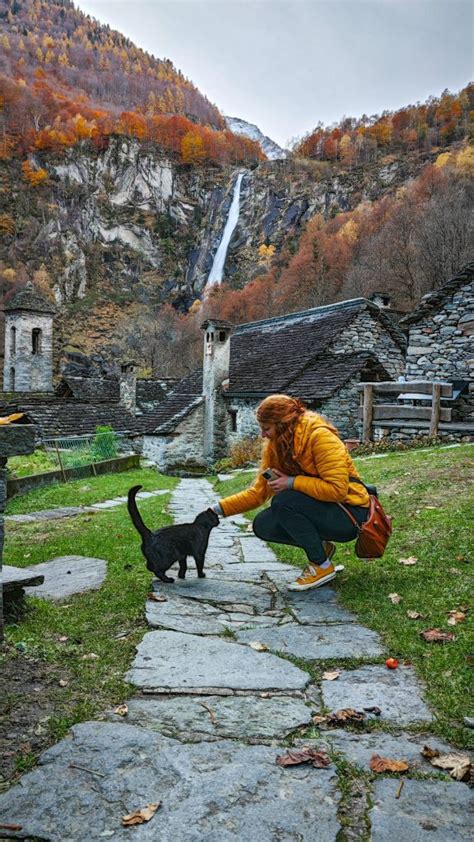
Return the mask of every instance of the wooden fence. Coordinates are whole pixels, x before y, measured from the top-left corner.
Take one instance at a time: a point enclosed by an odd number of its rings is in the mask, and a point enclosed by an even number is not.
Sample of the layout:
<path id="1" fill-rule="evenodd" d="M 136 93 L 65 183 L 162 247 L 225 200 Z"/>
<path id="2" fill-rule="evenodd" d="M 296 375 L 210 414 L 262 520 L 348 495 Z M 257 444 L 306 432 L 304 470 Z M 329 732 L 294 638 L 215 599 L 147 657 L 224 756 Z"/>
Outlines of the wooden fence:
<path id="1" fill-rule="evenodd" d="M 410 426 L 410 421 L 430 421 L 429 434 L 432 438 L 437 436 L 440 422 L 452 422 L 452 408 L 441 407 L 441 398 L 453 398 L 453 387 L 451 383 L 427 381 L 413 381 L 407 382 L 397 381 L 395 382 L 379 382 L 361 383 L 358 388 L 361 393 L 361 404 L 359 415 L 363 423 L 362 438 L 363 442 L 370 442 L 374 422 L 381 422 L 394 423 L 399 422 L 400 426 Z M 378 394 L 412 394 L 414 400 L 431 400 L 431 405 L 404 405 L 400 403 L 375 403 L 373 397 Z"/>

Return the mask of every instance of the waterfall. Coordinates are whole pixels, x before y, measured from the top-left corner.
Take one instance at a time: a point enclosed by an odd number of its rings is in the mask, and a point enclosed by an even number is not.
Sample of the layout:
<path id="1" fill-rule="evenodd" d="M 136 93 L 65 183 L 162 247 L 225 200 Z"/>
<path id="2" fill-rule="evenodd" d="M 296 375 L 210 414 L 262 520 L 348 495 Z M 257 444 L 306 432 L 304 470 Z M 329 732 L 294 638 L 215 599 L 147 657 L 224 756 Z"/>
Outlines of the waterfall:
<path id="1" fill-rule="evenodd" d="M 207 286 L 217 285 L 221 283 L 229 243 L 239 217 L 240 199 L 240 189 L 244 173 L 239 173 L 234 188 L 233 197 L 221 241 L 215 255 L 212 267 L 208 277 Z"/>

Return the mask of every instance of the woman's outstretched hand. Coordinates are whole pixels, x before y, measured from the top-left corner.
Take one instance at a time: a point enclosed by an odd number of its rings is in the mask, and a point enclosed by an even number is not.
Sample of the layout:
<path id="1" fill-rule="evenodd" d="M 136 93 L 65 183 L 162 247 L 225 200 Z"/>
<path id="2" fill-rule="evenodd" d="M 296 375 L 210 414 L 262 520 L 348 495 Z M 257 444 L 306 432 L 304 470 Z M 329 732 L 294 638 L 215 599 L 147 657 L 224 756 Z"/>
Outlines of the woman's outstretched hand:
<path id="1" fill-rule="evenodd" d="M 289 476 L 276 469 L 272 468 L 273 473 L 278 475 L 277 479 L 268 480 L 268 484 L 271 489 L 274 493 L 277 493 L 288 488 L 288 482 Z"/>

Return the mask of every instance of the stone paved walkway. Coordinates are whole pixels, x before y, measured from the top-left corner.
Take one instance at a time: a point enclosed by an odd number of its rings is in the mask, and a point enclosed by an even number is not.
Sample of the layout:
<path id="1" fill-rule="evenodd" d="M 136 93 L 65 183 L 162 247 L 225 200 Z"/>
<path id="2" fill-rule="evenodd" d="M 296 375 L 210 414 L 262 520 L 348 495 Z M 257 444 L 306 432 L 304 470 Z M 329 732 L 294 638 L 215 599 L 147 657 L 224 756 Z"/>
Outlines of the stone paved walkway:
<path id="1" fill-rule="evenodd" d="M 401 732 L 323 730 L 317 739 L 301 738 L 301 731 L 321 709 L 380 706 L 380 720 L 398 728 L 431 721 L 432 716 L 412 667 L 390 671 L 379 664 L 344 670 L 344 660 L 356 656 L 379 661 L 385 650 L 377 634 L 358 624 L 357 618 L 337 603 L 335 591 L 329 587 L 307 593 L 289 593 L 285 588 L 295 569 L 278 562 L 269 548 L 249 533 L 246 520 L 240 516 L 226 519 L 212 533 L 206 561 L 206 580 L 197 579 L 192 561 L 186 579 L 167 586 L 155 580 L 155 589 L 166 601 L 146 601 L 146 615 L 151 630 L 144 636 L 126 678 L 137 687 L 124 718 L 110 711 L 105 721 L 75 725 L 70 736 L 43 754 L 38 767 L 0 798 L 0 823 L 19 823 L 22 831 L 3 831 L 5 836 L 53 840 L 130 839 L 188 842 L 329 842 L 366 839 L 368 822 L 374 842 L 397 839 L 416 842 L 429 836 L 430 842 L 456 842 L 470 838 L 468 812 L 472 794 L 467 785 L 433 777 L 433 769 L 419 753 L 424 743 L 447 750 L 441 741 Z M 400 794 L 398 779 L 379 777 L 369 792 L 365 783 L 341 788 L 335 763 L 321 770 L 306 765 L 282 768 L 274 761 L 290 745 L 319 745 L 367 772 L 372 753 L 408 760 L 431 779 L 407 779 Z M 177 522 L 189 519 L 216 499 L 207 480 L 184 480 L 173 493 L 170 510 Z M 132 829 L 121 827 L 121 816 L 159 800 L 163 804 L 149 823 Z M 342 673 L 337 681 L 311 679 L 311 661 L 336 658 Z"/>

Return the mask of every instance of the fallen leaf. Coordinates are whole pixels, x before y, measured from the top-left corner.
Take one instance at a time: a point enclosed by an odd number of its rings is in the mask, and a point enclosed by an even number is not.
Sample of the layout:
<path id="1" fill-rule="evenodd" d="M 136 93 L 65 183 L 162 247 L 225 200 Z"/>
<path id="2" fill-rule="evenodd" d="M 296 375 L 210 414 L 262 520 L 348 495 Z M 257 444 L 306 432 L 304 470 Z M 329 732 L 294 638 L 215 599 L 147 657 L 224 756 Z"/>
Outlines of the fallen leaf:
<path id="1" fill-rule="evenodd" d="M 324 672 L 322 676 L 322 679 L 330 681 L 336 680 L 340 675 L 340 671 L 336 671 L 332 672 Z"/>
<path id="2" fill-rule="evenodd" d="M 471 763 L 469 755 L 459 752 L 445 753 L 440 753 L 435 756 L 430 758 L 430 762 L 434 766 L 448 771 L 450 776 L 456 780 L 461 781 L 470 777 Z"/>
<path id="3" fill-rule="evenodd" d="M 150 592 L 147 596 L 147 599 L 150 601 L 160 602 L 164 602 L 168 601 L 166 597 L 160 594 L 158 594 L 154 592 Z"/>
<path id="4" fill-rule="evenodd" d="M 65 642 L 69 640 L 69 637 L 64 635 L 60 636 L 58 638 L 59 643 L 60 642 Z"/>
<path id="5" fill-rule="evenodd" d="M 413 556 L 411 556 L 407 558 L 400 558 L 398 562 L 406 566 L 410 566 L 414 565 L 418 562 L 418 558 Z"/>
<path id="6" fill-rule="evenodd" d="M 312 717 L 312 720 L 313 724 L 318 725 L 323 723 L 327 721 L 327 717 L 322 715 L 317 714 Z"/>
<path id="7" fill-rule="evenodd" d="M 122 826 L 128 826 L 142 824 L 149 821 L 154 815 L 160 806 L 161 802 L 158 802 L 148 805 L 142 809 L 138 809 L 133 812 L 122 817 Z"/>
<path id="8" fill-rule="evenodd" d="M 61 678 L 58 682 L 59 686 L 64 687 L 66 687 L 68 684 L 69 683 L 68 680 L 62 679 Z"/>
<path id="9" fill-rule="evenodd" d="M 426 630 L 420 633 L 420 635 L 425 641 L 430 642 L 438 642 L 443 643 L 451 641 L 455 639 L 454 633 L 449 632 L 445 632 L 439 629 L 434 628 Z"/>
<path id="10" fill-rule="evenodd" d="M 426 615 L 414 610 L 407 610 L 406 614 L 409 619 L 419 619 L 424 618 L 427 616 Z"/>
<path id="11" fill-rule="evenodd" d="M 392 603 L 392 604 L 396 604 L 400 603 L 402 598 L 399 594 L 396 593 L 392 593 L 388 595 L 388 597 Z"/>
<path id="12" fill-rule="evenodd" d="M 98 655 L 95 653 L 87 653 L 89 654 L 84 654 L 81 659 L 82 660 L 94 660 L 99 659 L 99 655 Z"/>
<path id="13" fill-rule="evenodd" d="M 252 642 L 250 642 L 249 646 L 254 650 L 259 652 L 268 651 L 268 646 L 263 643 L 256 641 Z"/>
<path id="14" fill-rule="evenodd" d="M 125 704 L 123 704 L 118 706 L 114 709 L 114 713 L 122 717 L 127 715 L 128 713 L 128 706 Z"/>
<path id="15" fill-rule="evenodd" d="M 23 828 L 23 826 L 19 824 L 0 823 L 0 829 L 3 829 L 8 830 L 13 832 L 17 831 L 21 831 Z"/>
<path id="16" fill-rule="evenodd" d="M 374 754 L 371 759 L 369 765 L 371 770 L 377 773 L 390 772 L 403 772 L 409 770 L 409 764 L 404 760 L 396 760 L 379 756 L 378 754 Z"/>
<path id="17" fill-rule="evenodd" d="M 439 756 L 440 753 L 439 750 L 433 748 L 426 744 L 425 744 L 421 750 L 420 752 L 422 756 L 423 756 L 429 759 Z"/>
<path id="18" fill-rule="evenodd" d="M 331 764 L 331 760 L 325 751 L 312 748 L 305 747 L 300 750 L 289 750 L 286 755 L 277 756 L 276 761 L 277 764 L 284 767 L 292 765 L 298 765 L 304 763 L 309 762 L 316 768 L 323 768 Z"/>
<path id="19" fill-rule="evenodd" d="M 347 709 L 341 709 L 336 711 L 332 713 L 328 716 L 328 722 L 334 723 L 345 722 L 359 722 L 364 721 L 366 717 L 364 712 L 358 711 L 354 709 L 349 708 Z"/>
<path id="20" fill-rule="evenodd" d="M 424 507 L 426 508 L 424 509 L 434 510 L 438 508 L 437 506 L 428 505 Z"/>
<path id="21" fill-rule="evenodd" d="M 466 616 L 465 612 L 461 610 L 453 610 L 448 612 L 449 616 L 447 624 L 453 626 L 464 621 Z"/>
<path id="22" fill-rule="evenodd" d="M 377 706 L 373 706 L 369 707 L 364 707 L 364 711 L 368 713 L 372 713 L 376 716 L 380 716 L 381 714 L 381 709 Z"/>

